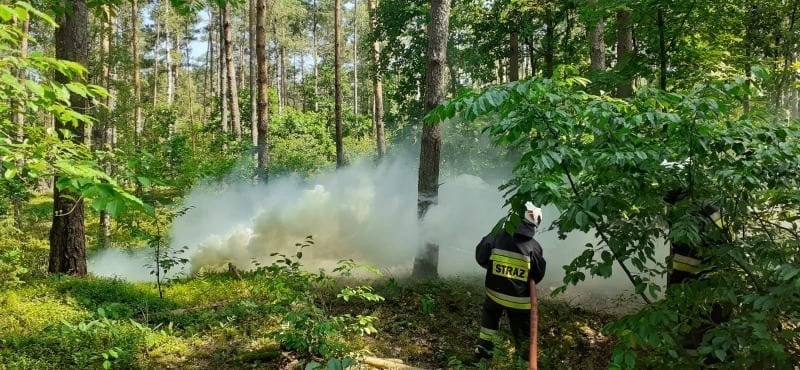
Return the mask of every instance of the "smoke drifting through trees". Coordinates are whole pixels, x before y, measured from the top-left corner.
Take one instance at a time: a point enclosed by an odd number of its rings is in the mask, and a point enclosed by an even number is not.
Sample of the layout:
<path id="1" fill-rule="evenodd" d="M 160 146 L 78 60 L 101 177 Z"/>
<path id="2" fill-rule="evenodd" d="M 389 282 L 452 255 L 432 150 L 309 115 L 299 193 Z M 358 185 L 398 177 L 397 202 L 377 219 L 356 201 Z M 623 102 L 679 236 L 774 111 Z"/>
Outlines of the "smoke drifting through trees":
<path id="1" fill-rule="evenodd" d="M 483 271 L 474 261 L 474 247 L 507 211 L 497 187 L 504 179 L 497 176 L 497 169 L 491 174 L 492 184 L 474 174 L 459 174 L 443 178 L 438 205 L 430 210 L 423 224 L 419 224 L 416 217 L 416 157 L 395 154 L 377 166 L 364 162 L 305 181 L 295 177 L 276 179 L 268 185 L 238 184 L 224 186 L 217 184 L 198 186 L 185 199 L 184 206 L 192 207 L 185 215 L 174 221 L 171 232 L 172 248 L 189 247 L 184 255 L 191 261 L 184 271 L 225 268 L 230 261 L 241 269 L 254 268 L 253 260 L 266 265 L 275 259 L 269 255 L 275 252 L 293 255 L 296 250 L 295 244 L 311 234 L 316 244 L 303 251 L 303 264 L 310 269 L 324 268 L 330 271 L 339 260 L 349 258 L 381 268 L 392 276 L 403 276 L 410 273 L 414 257 L 423 240 L 435 240 L 441 247 L 440 272 L 442 276 L 459 276 L 481 283 Z M 597 244 L 597 239 L 590 235 L 573 234 L 563 241 L 547 228 L 558 211 L 553 207 L 545 207 L 545 226 L 537 238 L 543 246 L 548 263 L 547 276 L 540 286 L 547 289 L 560 285 L 563 277 L 562 267 L 580 253 L 587 242 Z M 89 270 L 98 275 L 116 275 L 135 280 L 147 280 L 148 272 L 143 266 L 148 260 L 148 253 L 126 254 L 113 249 L 92 259 Z M 595 296 L 617 296 L 630 286 L 621 273 L 616 271 L 613 279 L 594 279 L 568 292 L 568 297 L 589 292 Z"/>

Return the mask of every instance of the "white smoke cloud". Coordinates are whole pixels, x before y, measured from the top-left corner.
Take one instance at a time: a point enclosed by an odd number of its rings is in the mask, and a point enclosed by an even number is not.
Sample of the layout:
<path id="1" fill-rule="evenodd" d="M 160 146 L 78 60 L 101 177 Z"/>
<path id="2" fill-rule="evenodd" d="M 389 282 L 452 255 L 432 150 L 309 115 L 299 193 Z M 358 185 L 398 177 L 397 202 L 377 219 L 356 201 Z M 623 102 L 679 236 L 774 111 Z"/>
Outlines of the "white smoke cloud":
<path id="1" fill-rule="evenodd" d="M 253 260 L 265 265 L 275 260 L 269 254 L 277 252 L 293 255 L 296 250 L 295 243 L 302 242 L 306 236 L 312 235 L 316 245 L 305 249 L 302 262 L 309 269 L 325 268 L 329 272 L 339 260 L 349 258 L 378 267 L 392 275 L 404 275 L 410 272 L 417 249 L 427 240 L 438 242 L 440 247 L 439 272 L 445 276 L 460 276 L 479 281 L 484 273 L 474 260 L 474 247 L 507 211 L 497 186 L 505 179 L 495 176 L 486 180 L 475 174 L 461 174 L 443 178 L 440 185 L 438 204 L 429 210 L 422 224 L 417 221 L 417 159 L 397 155 L 378 164 L 363 162 L 304 181 L 295 177 L 272 179 L 268 186 L 251 184 L 201 185 L 192 190 L 185 199 L 184 206 L 191 207 L 184 215 L 174 220 L 170 234 L 173 248 L 189 247 L 184 256 L 190 259 L 190 271 L 202 268 L 224 268 L 229 261 L 241 269 L 253 268 Z M 597 243 L 597 239 L 591 234 L 572 233 L 564 240 L 558 240 L 556 232 L 546 230 L 558 212 L 553 206 L 544 206 L 544 231 L 536 237 L 543 247 L 548 269 L 542 287 L 551 288 L 562 285 L 563 267 L 582 252 L 586 243 Z M 148 277 L 142 261 L 128 262 L 129 268 L 119 268 L 118 262 L 132 257 L 111 253 L 93 259 L 89 269 L 96 274 L 110 276 L 108 272 L 135 280 Z M 573 296 L 589 293 L 595 296 L 616 297 L 631 286 L 616 264 L 613 279 L 590 279 L 572 292 Z"/>

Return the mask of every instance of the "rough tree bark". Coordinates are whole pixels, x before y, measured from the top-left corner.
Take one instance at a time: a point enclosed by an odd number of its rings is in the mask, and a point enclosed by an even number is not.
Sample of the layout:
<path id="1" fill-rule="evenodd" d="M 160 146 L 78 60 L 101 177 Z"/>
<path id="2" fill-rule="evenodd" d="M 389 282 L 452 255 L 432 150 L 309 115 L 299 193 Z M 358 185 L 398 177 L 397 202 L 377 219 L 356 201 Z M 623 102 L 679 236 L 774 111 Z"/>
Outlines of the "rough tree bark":
<path id="1" fill-rule="evenodd" d="M 164 54 L 166 63 L 167 85 L 167 105 L 171 106 L 173 104 L 175 87 L 174 82 L 174 64 L 172 51 L 174 47 L 172 40 L 173 33 L 170 26 L 169 15 L 169 9 L 168 6 L 165 10 L 164 22 L 165 38 L 166 45 Z"/>
<path id="2" fill-rule="evenodd" d="M 54 193 L 53 220 L 49 235 L 50 243 L 50 250 L 48 272 L 53 273 L 63 273 L 83 276 L 87 274 L 86 255 L 86 243 L 84 225 L 84 204 L 79 195 L 63 191 L 54 186 Z M 89 39 L 88 30 L 88 10 L 85 0 L 69 0 L 62 3 L 65 7 L 65 12 L 57 17 L 57 22 L 59 26 L 55 32 L 55 44 L 56 58 L 73 61 L 84 65 L 88 64 Z M 61 136 L 61 130 L 69 131 L 73 136 L 72 140 L 79 144 L 85 144 L 85 126 L 81 123 L 75 125 L 65 122 L 56 121 L 56 128 Z M 72 94 L 70 102 L 72 109 L 86 114 L 87 100 L 76 94 Z M 71 82 L 67 76 L 57 73 L 55 79 L 60 82 L 64 83 Z M 56 175 L 54 182 L 58 180 Z"/>
<path id="3" fill-rule="evenodd" d="M 226 0 L 223 10 L 222 22 L 224 39 L 224 54 L 226 70 L 227 94 L 227 99 L 229 108 L 231 115 L 231 124 L 236 142 L 240 142 L 242 137 L 241 121 L 238 100 L 238 86 L 236 83 L 236 69 L 233 57 L 234 52 L 233 48 L 231 24 L 232 11 L 230 2 Z"/>
<path id="4" fill-rule="evenodd" d="M 334 0 L 334 74 L 335 96 L 335 116 L 334 120 L 336 153 L 336 165 L 339 169 L 344 166 L 344 157 L 342 137 L 342 103 L 343 105 L 341 78 L 341 0 Z"/>
<path id="5" fill-rule="evenodd" d="M 268 62 L 266 52 L 266 17 L 267 13 L 266 4 L 266 0 L 257 0 L 256 11 L 256 40 L 257 72 L 258 98 L 257 106 L 258 120 L 257 128 L 258 132 L 258 161 L 257 174 L 260 181 L 264 183 L 268 181 L 269 152 L 268 127 L 269 122 L 268 99 Z"/>
<path id="6" fill-rule="evenodd" d="M 158 17 L 155 13 L 151 13 L 151 16 L 154 17 L 155 27 L 155 37 L 154 52 L 153 67 L 152 100 L 152 105 L 154 109 L 157 105 L 158 95 L 159 63 L 160 36 L 161 32 L 160 28 L 160 24 Z M 159 1 L 156 1 L 156 6 L 159 6 Z"/>
<path id="7" fill-rule="evenodd" d="M 359 115 L 359 106 L 358 83 L 358 0 L 354 0 L 353 19 L 353 69 L 353 96 L 354 114 Z"/>
<path id="8" fill-rule="evenodd" d="M 12 120 L 16 130 L 15 137 L 16 142 L 21 143 L 25 140 L 25 132 L 24 128 L 25 122 L 25 101 L 16 101 L 13 110 Z M 23 207 L 24 201 L 21 195 L 17 194 L 12 197 L 13 212 L 14 224 L 18 229 L 22 229 L 23 225 Z M 26 18 L 21 24 L 22 38 L 20 42 L 20 58 L 26 58 L 28 53 L 28 46 L 29 44 L 27 36 L 30 28 L 30 18 Z M 20 83 L 28 78 L 24 68 L 18 68 L 15 74 Z M 17 164 L 18 169 L 24 167 L 24 160 L 20 160 Z"/>
<path id="9" fill-rule="evenodd" d="M 519 71 L 519 35 L 515 32 L 511 32 L 509 39 L 509 81 L 518 81 L 520 76 Z"/>
<path id="10" fill-rule="evenodd" d="M 544 50 L 544 69 L 543 73 L 546 78 L 551 78 L 554 72 L 555 64 L 556 23 L 552 10 L 547 9 L 545 17 L 545 23 Z"/>
<path id="11" fill-rule="evenodd" d="M 220 104 L 220 119 L 222 131 L 225 138 L 223 141 L 223 152 L 228 148 L 226 144 L 230 130 L 228 98 L 226 59 L 224 23 L 224 12 L 223 7 L 220 7 L 218 20 L 219 28 L 219 40 L 218 44 L 219 48 L 218 72 L 218 76 L 220 88 L 220 94 L 219 98 Z"/>
<path id="12" fill-rule="evenodd" d="M 605 71 L 606 67 L 605 57 L 605 49 L 604 34 L 605 22 L 603 17 L 601 16 L 594 25 L 588 25 L 588 37 L 590 41 L 590 70 L 595 71 Z M 589 6 L 596 7 L 596 1 L 591 1 Z"/>
<path id="13" fill-rule="evenodd" d="M 131 37 L 133 64 L 134 116 L 135 127 L 134 130 L 135 136 L 134 140 L 136 147 L 139 147 L 144 125 L 141 103 L 141 82 L 139 46 L 139 13 L 138 0 L 132 0 L 131 5 L 132 14 L 131 29 Z"/>
<path id="14" fill-rule="evenodd" d="M 282 107 L 288 106 L 288 64 L 286 54 L 286 47 L 282 42 L 279 47 L 279 51 L 280 71 L 279 75 L 280 87 L 280 93 L 279 106 Z"/>
<path id="15" fill-rule="evenodd" d="M 657 11 L 657 23 L 659 39 L 659 74 L 660 88 L 666 92 L 667 87 L 667 69 L 668 61 L 666 41 L 666 26 L 664 16 L 664 8 L 659 4 Z"/>
<path id="16" fill-rule="evenodd" d="M 102 5 L 102 12 L 103 16 L 102 25 L 102 32 L 100 58 L 101 72 L 99 84 L 105 88 L 110 92 L 110 80 L 111 74 L 110 61 L 111 39 L 113 36 L 113 18 L 109 5 Z M 111 93 L 105 99 L 104 104 L 98 106 L 98 120 L 93 127 L 93 143 L 96 150 L 106 150 L 110 148 L 111 140 L 109 134 L 111 125 L 110 120 Z M 104 210 L 99 213 L 99 224 L 100 228 L 98 238 L 98 245 L 102 248 L 108 247 L 110 235 L 110 215 Z M 109 163 L 103 163 L 103 167 L 107 172 L 109 169 Z"/>
<path id="17" fill-rule="evenodd" d="M 313 64 L 314 84 L 313 88 L 314 96 L 314 113 L 319 111 L 318 95 L 319 85 L 318 60 L 318 42 L 317 29 L 319 21 L 318 20 L 318 5 L 317 0 L 313 0 L 313 11 L 314 13 L 312 19 L 313 24 L 312 27 L 312 48 Z"/>
<path id="18" fill-rule="evenodd" d="M 617 97 L 623 98 L 631 96 L 633 92 L 632 79 L 629 72 L 627 70 L 633 54 L 633 37 L 631 19 L 631 12 L 628 10 L 619 10 L 617 13 L 617 69 L 620 71 L 622 80 L 617 87 Z"/>
<path id="19" fill-rule="evenodd" d="M 429 40 L 426 55 L 427 63 L 425 87 L 424 110 L 427 112 L 444 102 L 446 88 L 446 57 L 448 33 L 450 6 L 450 0 L 431 0 L 431 16 L 427 31 Z M 420 160 L 418 186 L 418 218 L 422 221 L 430 206 L 436 204 L 438 198 L 439 174 L 441 143 L 441 127 L 437 124 L 425 124 L 423 128 L 420 155 Z M 433 278 L 438 276 L 438 257 L 439 245 L 426 240 L 424 247 L 419 250 L 415 259 L 412 275 L 419 278 Z"/>
<path id="20" fill-rule="evenodd" d="M 381 52 L 380 43 L 377 39 L 372 43 L 373 55 L 373 92 L 374 96 L 373 107 L 373 118 L 376 136 L 376 143 L 378 158 L 381 159 L 385 156 L 386 152 L 384 121 L 383 86 L 383 76 L 381 66 Z M 370 31 L 374 33 L 377 27 L 377 12 L 378 0 L 368 0 L 368 6 L 370 14 Z"/>
<path id="21" fill-rule="evenodd" d="M 258 102 L 256 90 L 257 88 L 257 75 L 258 65 L 256 55 L 257 46 L 256 45 L 256 0 L 249 0 L 249 48 L 250 46 L 249 55 L 249 72 L 250 74 L 249 79 L 251 114 L 250 118 L 251 126 L 251 136 L 253 148 L 258 146 Z M 256 161 L 258 160 L 258 154 L 254 153 Z"/>

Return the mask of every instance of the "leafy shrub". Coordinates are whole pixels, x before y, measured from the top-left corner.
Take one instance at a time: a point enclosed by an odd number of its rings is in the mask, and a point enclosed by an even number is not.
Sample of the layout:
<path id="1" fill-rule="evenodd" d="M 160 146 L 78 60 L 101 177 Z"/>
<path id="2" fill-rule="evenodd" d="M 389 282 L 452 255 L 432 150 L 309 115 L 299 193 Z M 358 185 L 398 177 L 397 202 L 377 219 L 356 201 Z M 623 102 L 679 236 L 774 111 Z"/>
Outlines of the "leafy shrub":
<path id="1" fill-rule="evenodd" d="M 25 274 L 28 270 L 20 264 L 21 260 L 21 253 L 15 249 L 10 251 L 0 251 L 0 289 L 16 285 L 21 284 L 20 275 Z"/>
<path id="2" fill-rule="evenodd" d="M 275 253 L 278 259 L 269 266 L 257 266 L 253 274 L 261 279 L 255 280 L 260 283 L 251 287 L 253 294 L 266 297 L 272 304 L 272 311 L 281 317 L 281 326 L 273 334 L 286 349 L 299 351 L 324 358 L 341 357 L 347 354 L 348 344 L 346 340 L 350 335 L 369 335 L 377 332 L 374 325 L 376 318 L 372 316 L 344 314 L 333 315 L 325 303 L 325 297 L 320 293 L 320 289 L 331 288 L 336 280 L 321 270 L 317 273 L 306 272 L 302 268 L 303 249 L 314 245 L 313 239 L 309 236 L 304 242 L 296 244 L 298 251 L 292 257 Z M 374 293 L 371 287 L 365 286 L 344 287 L 337 293 L 336 297 L 345 301 L 358 299 L 368 302 L 382 301 L 383 297 Z M 363 267 L 350 260 L 342 260 L 334 271 L 348 277 L 353 269 Z"/>
<path id="3" fill-rule="evenodd" d="M 613 368 L 660 367 L 695 368 L 711 364 L 720 368 L 774 367 L 787 369 L 800 353 L 795 324 L 800 318 L 798 231 L 800 199 L 796 194 L 800 178 L 800 130 L 797 122 L 788 125 L 760 97 L 757 85 L 771 77 L 754 67 L 752 80 L 712 81 L 687 90 L 667 93 L 656 89 L 642 88 L 629 101 L 585 93 L 586 80 L 564 67 L 551 79 L 538 78 L 510 83 L 465 96 L 432 111 L 427 119 L 437 121 L 460 114 L 469 121 L 487 117 L 493 122 L 486 129 L 499 143 L 528 148 L 516 165 L 513 179 L 503 187 L 510 195 L 507 203 L 518 212 L 526 201 L 555 205 L 559 211 L 552 225 L 562 236 L 571 231 L 594 232 L 603 242 L 589 245 L 565 269 L 564 285 L 558 292 L 583 281 L 587 275 L 609 277 L 614 263 L 621 265 L 636 291 L 649 305 L 607 327 L 621 341 L 612 359 Z M 662 298 L 657 279 L 668 271 L 666 263 L 655 259 L 658 239 L 674 242 L 690 242 L 714 268 L 697 281 L 670 287 Z M 686 206 L 675 205 L 675 219 L 668 214 L 664 196 L 677 189 L 691 189 Z M 721 211 L 721 223 L 712 225 L 690 210 L 711 203 Z M 710 330 L 704 330 L 696 355 L 685 350 L 682 338 L 712 323 Z M 730 320 L 714 324 L 707 318 L 715 304 L 730 310 Z M 710 225 L 718 239 L 701 241 L 700 224 Z M 519 224 L 519 218 L 511 215 L 509 224 Z"/>

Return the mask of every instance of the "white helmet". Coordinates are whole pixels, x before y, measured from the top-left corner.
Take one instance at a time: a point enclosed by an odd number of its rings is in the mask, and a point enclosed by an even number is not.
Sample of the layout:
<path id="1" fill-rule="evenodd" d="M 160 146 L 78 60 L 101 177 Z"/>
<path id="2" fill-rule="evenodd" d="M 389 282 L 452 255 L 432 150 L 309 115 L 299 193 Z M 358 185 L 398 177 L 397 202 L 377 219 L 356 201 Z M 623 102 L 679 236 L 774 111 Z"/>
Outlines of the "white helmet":
<path id="1" fill-rule="evenodd" d="M 530 201 L 525 203 L 525 209 L 524 219 L 528 222 L 532 224 L 537 227 L 541 224 L 542 218 L 542 209 L 536 206 Z"/>

